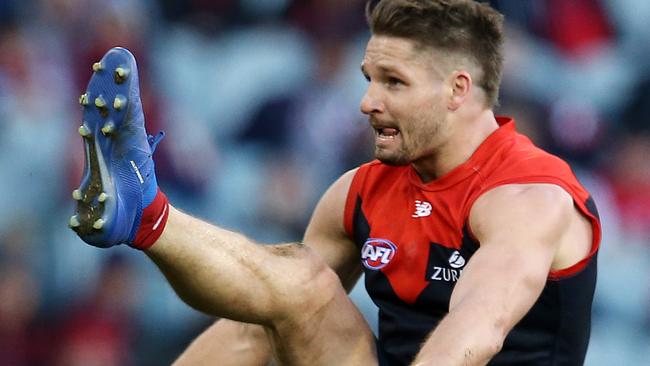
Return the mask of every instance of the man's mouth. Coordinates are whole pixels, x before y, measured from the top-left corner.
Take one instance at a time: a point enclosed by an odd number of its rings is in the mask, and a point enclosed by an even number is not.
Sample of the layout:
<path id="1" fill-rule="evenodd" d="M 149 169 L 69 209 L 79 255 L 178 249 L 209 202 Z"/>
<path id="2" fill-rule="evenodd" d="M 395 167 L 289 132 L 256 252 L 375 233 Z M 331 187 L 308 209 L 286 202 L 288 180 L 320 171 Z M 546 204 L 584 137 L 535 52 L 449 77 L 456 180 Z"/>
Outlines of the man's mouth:
<path id="1" fill-rule="evenodd" d="M 388 139 L 393 139 L 400 134 L 400 133 L 399 129 L 390 127 L 379 127 L 374 129 L 377 137 Z"/>

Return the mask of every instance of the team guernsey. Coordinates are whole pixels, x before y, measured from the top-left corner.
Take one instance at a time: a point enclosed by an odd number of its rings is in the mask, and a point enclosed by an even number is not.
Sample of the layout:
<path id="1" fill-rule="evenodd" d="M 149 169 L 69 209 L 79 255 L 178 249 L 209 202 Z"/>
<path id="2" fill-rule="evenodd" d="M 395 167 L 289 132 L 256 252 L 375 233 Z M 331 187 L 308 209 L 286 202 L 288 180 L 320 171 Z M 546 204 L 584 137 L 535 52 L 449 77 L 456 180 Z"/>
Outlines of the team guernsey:
<path id="1" fill-rule="evenodd" d="M 596 280 L 596 258 L 601 236 L 600 222 L 593 200 L 564 161 L 534 146 L 528 138 L 517 133 L 513 119 L 498 117 L 499 128 L 484 141 L 467 161 L 439 179 L 424 184 L 411 166 L 390 166 L 374 161 L 361 166 L 355 175 L 348 194 L 345 211 L 345 230 L 359 247 L 364 268 L 366 289 L 379 310 L 378 350 L 382 365 L 398 366 L 410 364 L 427 336 L 448 311 L 451 294 L 464 269 L 481 244 L 473 237 L 468 226 L 469 211 L 478 197 L 495 187 L 508 184 L 545 183 L 560 186 L 573 197 L 575 207 L 592 222 L 593 242 L 589 256 L 569 268 L 550 272 L 542 294 L 529 312 L 508 335 L 501 351 L 491 360 L 490 365 L 583 365 L 590 333 L 591 309 Z"/>

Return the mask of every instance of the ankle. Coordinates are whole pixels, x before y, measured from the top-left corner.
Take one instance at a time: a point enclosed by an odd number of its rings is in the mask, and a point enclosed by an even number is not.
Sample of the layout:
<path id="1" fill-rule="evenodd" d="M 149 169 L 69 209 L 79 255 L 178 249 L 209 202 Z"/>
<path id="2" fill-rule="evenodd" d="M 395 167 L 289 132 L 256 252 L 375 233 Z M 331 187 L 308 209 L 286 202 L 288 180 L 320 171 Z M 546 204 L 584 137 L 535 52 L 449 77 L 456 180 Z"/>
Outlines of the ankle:
<path id="1" fill-rule="evenodd" d="M 139 227 L 133 240 L 130 245 L 136 249 L 145 250 L 151 247 L 156 242 L 163 232 L 166 225 L 169 214 L 169 201 L 165 194 L 158 188 L 156 196 L 153 200 L 147 207 L 143 209 Z"/>

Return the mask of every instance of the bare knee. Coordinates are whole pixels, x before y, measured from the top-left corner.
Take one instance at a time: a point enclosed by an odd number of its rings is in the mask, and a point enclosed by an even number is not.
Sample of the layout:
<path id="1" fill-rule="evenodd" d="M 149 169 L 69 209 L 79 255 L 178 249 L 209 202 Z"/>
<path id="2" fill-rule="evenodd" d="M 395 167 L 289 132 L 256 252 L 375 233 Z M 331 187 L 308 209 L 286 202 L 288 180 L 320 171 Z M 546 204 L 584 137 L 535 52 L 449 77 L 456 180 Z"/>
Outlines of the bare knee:
<path id="1" fill-rule="evenodd" d="M 276 299 L 277 310 L 266 328 L 267 334 L 273 345 L 275 355 L 282 364 L 323 365 L 369 365 L 376 364 L 374 345 L 374 338 L 365 320 L 349 299 L 335 272 L 315 253 L 308 248 L 298 254 L 301 264 L 293 273 L 287 272 L 281 293 Z"/>
<path id="2" fill-rule="evenodd" d="M 299 264 L 285 274 L 285 279 L 280 290 L 275 298 L 275 302 L 278 318 L 285 319 L 299 316 L 310 317 L 331 302 L 334 298 L 345 294 L 339 279 L 336 274 L 313 249 L 305 246 L 292 248 L 297 251 L 292 254 L 299 260 Z"/>

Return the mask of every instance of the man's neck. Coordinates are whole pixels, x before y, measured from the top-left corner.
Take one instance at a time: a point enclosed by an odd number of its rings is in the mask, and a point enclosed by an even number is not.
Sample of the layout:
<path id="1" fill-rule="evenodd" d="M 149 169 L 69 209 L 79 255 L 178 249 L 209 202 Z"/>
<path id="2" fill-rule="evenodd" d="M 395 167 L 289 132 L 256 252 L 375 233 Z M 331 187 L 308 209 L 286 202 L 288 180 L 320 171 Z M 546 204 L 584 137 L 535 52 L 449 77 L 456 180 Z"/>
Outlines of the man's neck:
<path id="1" fill-rule="evenodd" d="M 462 120 L 452 121 L 454 129 L 446 143 L 438 148 L 434 153 L 423 159 L 413 162 L 412 165 L 424 183 L 440 178 L 468 160 L 485 139 L 499 127 L 493 112 L 490 110 L 485 110 L 475 118 Z"/>

